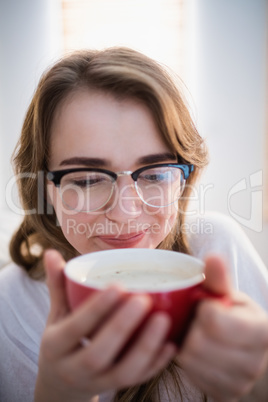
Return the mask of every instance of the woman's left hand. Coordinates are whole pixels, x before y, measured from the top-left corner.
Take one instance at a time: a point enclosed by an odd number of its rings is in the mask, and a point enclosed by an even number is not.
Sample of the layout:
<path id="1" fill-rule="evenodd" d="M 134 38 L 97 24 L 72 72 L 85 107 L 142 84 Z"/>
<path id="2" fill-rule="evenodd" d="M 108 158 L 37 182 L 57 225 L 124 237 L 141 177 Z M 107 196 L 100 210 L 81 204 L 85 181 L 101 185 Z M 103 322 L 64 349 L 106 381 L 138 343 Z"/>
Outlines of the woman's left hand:
<path id="1" fill-rule="evenodd" d="M 178 357 L 180 364 L 194 384 L 206 394 L 219 402 L 234 402 L 250 391 L 258 380 L 268 368 L 268 316 L 262 308 L 246 295 L 232 290 L 226 264 L 219 256 L 212 256 L 206 259 L 206 288 L 217 293 L 224 295 L 230 299 L 230 306 L 215 299 L 207 299 L 199 303 L 195 318 L 190 328 Z"/>

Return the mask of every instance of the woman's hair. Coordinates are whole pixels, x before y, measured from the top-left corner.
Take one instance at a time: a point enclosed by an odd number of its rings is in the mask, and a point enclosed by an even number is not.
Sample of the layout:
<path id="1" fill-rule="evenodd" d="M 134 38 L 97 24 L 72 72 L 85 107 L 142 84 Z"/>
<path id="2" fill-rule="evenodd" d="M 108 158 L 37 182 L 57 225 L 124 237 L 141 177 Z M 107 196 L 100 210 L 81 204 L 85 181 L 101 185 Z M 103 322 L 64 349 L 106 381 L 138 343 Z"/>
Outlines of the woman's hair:
<path id="1" fill-rule="evenodd" d="M 66 260 L 76 255 L 76 251 L 68 242 L 64 236 L 53 209 L 46 199 L 46 176 L 50 154 L 49 147 L 52 123 L 56 112 L 63 103 L 72 93 L 85 89 L 94 94 L 98 91 L 111 95 L 120 100 L 129 99 L 137 100 L 148 107 L 160 132 L 170 149 L 177 155 L 180 162 L 193 164 L 195 168 L 188 180 L 183 195 L 180 199 L 176 225 L 158 247 L 189 253 L 185 234 L 180 228 L 184 221 L 186 209 L 192 186 L 196 181 L 200 171 L 207 162 L 207 152 L 203 140 L 199 135 L 180 92 L 173 80 L 164 68 L 154 61 L 139 52 L 126 48 L 111 48 L 100 51 L 92 50 L 79 51 L 65 57 L 59 61 L 42 76 L 26 115 L 21 134 L 14 156 L 14 163 L 22 206 L 25 211 L 24 220 L 12 239 L 10 246 L 10 252 L 13 260 L 27 271 L 30 276 L 36 279 L 44 276 L 42 258 L 44 250 L 51 247 L 59 250 Z M 148 383 L 118 392 L 115 401 L 152 401 L 160 379 L 164 379 L 167 372 L 174 381 L 179 393 L 178 373 L 179 369 L 176 363 L 172 362 L 169 368 Z"/>
<path id="2" fill-rule="evenodd" d="M 160 132 L 171 150 L 178 155 L 179 161 L 194 164 L 195 168 L 188 180 L 183 194 L 179 201 L 179 211 L 176 225 L 158 247 L 188 253 L 186 236 L 180 228 L 184 221 L 186 209 L 192 186 L 195 183 L 200 170 L 207 163 L 207 153 L 203 140 L 198 133 L 179 90 L 165 69 L 157 63 L 139 52 L 126 48 L 112 48 L 98 51 L 87 50 L 75 52 L 61 59 L 42 76 L 26 115 L 20 139 L 15 152 L 14 161 L 15 172 L 17 176 L 20 197 L 25 213 L 24 220 L 12 239 L 10 246 L 11 257 L 19 265 L 26 269 L 30 276 L 37 278 L 43 276 L 42 255 L 44 250 L 52 247 L 58 249 L 67 260 L 78 254 L 65 238 L 59 225 L 54 211 L 46 199 L 46 174 L 48 170 L 49 148 L 52 123 L 56 112 L 66 99 L 73 93 L 80 90 L 87 90 L 93 94 L 99 91 L 112 95 L 119 99 L 134 99 L 140 101 L 149 108 Z"/>

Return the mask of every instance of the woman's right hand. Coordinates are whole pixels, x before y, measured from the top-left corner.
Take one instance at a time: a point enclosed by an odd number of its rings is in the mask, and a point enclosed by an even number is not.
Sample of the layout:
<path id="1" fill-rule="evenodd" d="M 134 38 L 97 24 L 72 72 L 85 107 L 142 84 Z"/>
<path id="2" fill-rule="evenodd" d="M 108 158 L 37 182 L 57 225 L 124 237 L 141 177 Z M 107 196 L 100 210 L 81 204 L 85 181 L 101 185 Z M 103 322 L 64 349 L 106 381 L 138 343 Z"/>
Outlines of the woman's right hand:
<path id="1" fill-rule="evenodd" d="M 35 402 L 88 401 L 99 393 L 109 390 L 123 388 L 147 381 L 165 367 L 176 352 L 176 347 L 172 344 L 164 341 L 170 325 L 169 317 L 162 313 L 155 313 L 148 321 L 135 342 L 118 361 L 118 357 L 122 348 L 133 332 L 143 320 L 151 306 L 150 298 L 144 295 L 134 296 L 127 299 L 122 297 L 123 291 L 118 287 L 114 286 L 95 294 L 73 312 L 69 312 L 64 286 L 63 270 L 65 262 L 60 254 L 54 250 L 48 250 L 45 254 L 44 260 L 51 303 L 51 309 L 41 343 L 39 361 L 39 368 L 35 392 Z M 90 341 L 82 346 L 81 338 L 90 337 Z"/>

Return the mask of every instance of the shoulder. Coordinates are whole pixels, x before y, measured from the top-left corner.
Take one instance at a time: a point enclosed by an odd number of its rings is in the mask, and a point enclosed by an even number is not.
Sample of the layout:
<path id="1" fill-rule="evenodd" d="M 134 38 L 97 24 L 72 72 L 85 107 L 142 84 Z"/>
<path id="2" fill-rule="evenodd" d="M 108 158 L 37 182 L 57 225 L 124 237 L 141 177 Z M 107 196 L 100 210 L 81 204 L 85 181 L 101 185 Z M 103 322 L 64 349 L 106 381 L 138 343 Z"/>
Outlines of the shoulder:
<path id="1" fill-rule="evenodd" d="M 15 280 L 17 282 L 23 280 L 25 276 L 26 278 L 27 273 L 21 268 L 15 264 L 14 263 L 10 263 L 1 268 L 0 273 L 0 288 L 2 289 L 10 286 L 13 280 L 14 281 Z"/>
<path id="2" fill-rule="evenodd" d="M 5 267 L 0 270 L 0 319 L 6 329 L 11 325 L 26 327 L 31 326 L 40 327 L 44 328 L 44 326 L 49 309 L 49 296 L 47 287 L 44 281 L 38 281 L 31 279 L 25 271 L 14 263 L 10 263 Z"/>
<path id="3" fill-rule="evenodd" d="M 250 247 L 249 251 L 253 251 L 254 249 L 251 243 L 239 225 L 229 216 L 216 212 L 209 212 L 205 214 L 187 217 L 185 227 L 185 233 L 189 241 L 190 247 L 195 255 L 202 257 L 208 252 L 225 252 L 236 245 L 243 248 Z"/>
<path id="4" fill-rule="evenodd" d="M 0 297 L 7 297 L 10 293 L 14 296 L 35 297 L 37 297 L 36 293 L 42 292 L 44 295 L 48 293 L 47 287 L 44 281 L 32 280 L 34 279 L 30 278 L 26 271 L 14 263 L 10 263 L 0 270 Z M 27 294 L 24 292 L 27 291 Z"/>
<path id="5" fill-rule="evenodd" d="M 0 209 L 0 223 L 1 221 L 0 230 L 0 269 L 2 269 L 6 264 L 10 263 L 11 259 L 9 252 L 9 246 L 10 240 L 13 234 L 17 229 L 21 223 L 23 217 L 19 215 L 12 212 L 8 209 Z"/>
<path id="6" fill-rule="evenodd" d="M 35 382 L 38 366 L 39 347 L 41 339 L 46 323 L 49 306 L 49 302 L 48 291 L 45 283 L 32 280 L 23 269 L 12 263 L 0 270 L 0 354 L 1 358 L 0 369 L 0 399 L 4 401 L 11 400 L 17 400 L 19 394 L 22 400 L 32 400 L 34 392 Z"/>
<path id="7" fill-rule="evenodd" d="M 19 290 L 27 281 L 27 273 L 23 271 L 23 269 L 12 263 L 10 263 L 2 268 L 1 267 L 0 274 L 0 297 L 2 300 L 7 298 L 10 293 L 15 293 L 16 296 L 18 290 L 20 294 Z M 16 289 L 16 292 L 14 292 L 14 289 Z"/>
<path id="8" fill-rule="evenodd" d="M 238 223 L 235 222 L 231 217 L 215 212 L 210 212 L 201 216 L 189 217 L 187 220 L 187 236 L 192 254 L 198 258 L 203 259 L 209 254 L 217 254 L 223 257 L 229 269 L 232 279 L 234 287 L 238 290 L 243 291 L 268 310 L 268 271 L 254 247 Z"/>

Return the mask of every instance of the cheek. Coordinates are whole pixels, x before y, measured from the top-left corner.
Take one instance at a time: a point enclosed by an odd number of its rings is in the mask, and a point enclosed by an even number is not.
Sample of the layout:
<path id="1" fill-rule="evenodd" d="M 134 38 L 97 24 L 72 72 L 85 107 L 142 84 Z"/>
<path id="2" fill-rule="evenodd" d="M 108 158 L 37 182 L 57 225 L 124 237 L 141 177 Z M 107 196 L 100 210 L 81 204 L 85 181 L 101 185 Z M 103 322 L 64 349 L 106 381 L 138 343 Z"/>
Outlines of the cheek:
<path id="1" fill-rule="evenodd" d="M 175 211 L 175 213 L 167 215 L 164 217 L 162 223 L 161 221 L 162 231 L 162 237 L 161 241 L 170 233 L 176 223 L 177 219 L 177 214 Z"/>
<path id="2" fill-rule="evenodd" d="M 53 207 L 55 211 L 57 218 L 59 226 L 60 226 L 65 237 L 75 248 L 77 248 L 74 243 L 83 241 L 83 239 L 87 240 L 91 235 L 92 231 L 92 227 L 97 219 L 98 219 L 98 215 L 80 213 L 67 209 L 62 203 L 62 201 L 56 188 L 49 185 L 47 187 L 48 197 L 48 201 Z"/>
<path id="3" fill-rule="evenodd" d="M 59 214 L 57 214 L 58 219 L 61 227 L 64 234 L 67 239 L 71 238 L 75 236 L 81 239 L 82 237 L 86 238 L 90 238 L 92 233 L 92 229 L 96 224 L 96 218 L 88 214 L 80 213 L 75 214 L 73 213 L 61 213 L 59 218 Z"/>
<path id="4" fill-rule="evenodd" d="M 168 235 L 173 228 L 177 221 L 177 213 L 175 213 L 173 214 L 168 217 L 166 217 L 165 222 L 165 236 Z"/>
<path id="5" fill-rule="evenodd" d="M 98 224 L 93 216 L 86 214 L 80 213 L 71 215 L 69 214 L 61 214 L 61 220 L 60 225 L 63 233 L 66 239 L 80 254 L 84 254 L 88 252 L 97 251 L 93 249 L 94 241 L 94 229 Z"/>
<path id="6" fill-rule="evenodd" d="M 152 227 L 152 234 L 156 238 L 158 242 L 161 242 L 171 231 L 176 224 L 177 220 L 178 213 L 175 207 L 174 206 L 172 207 L 164 208 L 154 212 L 154 215 L 151 215 L 151 218 L 153 218 Z"/>

